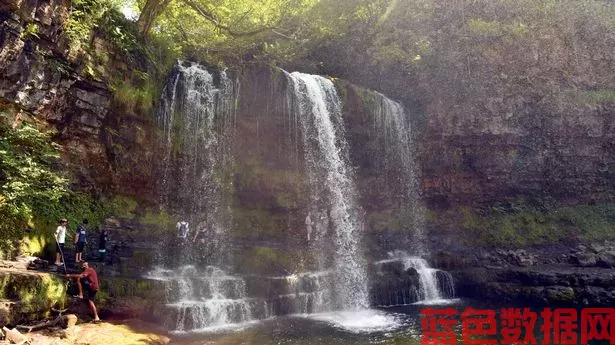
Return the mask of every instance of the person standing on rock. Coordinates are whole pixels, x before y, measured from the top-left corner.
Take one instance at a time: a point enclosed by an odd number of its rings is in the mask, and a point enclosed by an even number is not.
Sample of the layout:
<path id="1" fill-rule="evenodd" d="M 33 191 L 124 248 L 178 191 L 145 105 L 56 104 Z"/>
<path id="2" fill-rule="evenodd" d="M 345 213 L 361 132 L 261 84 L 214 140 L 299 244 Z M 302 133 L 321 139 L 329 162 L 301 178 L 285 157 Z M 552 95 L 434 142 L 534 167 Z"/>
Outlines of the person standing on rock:
<path id="1" fill-rule="evenodd" d="M 308 212 L 305 221 L 307 233 L 307 241 L 310 241 L 311 239 L 312 227 L 311 212 Z"/>
<path id="2" fill-rule="evenodd" d="M 106 247 L 108 239 L 108 231 L 107 229 L 103 229 L 100 234 L 99 239 L 99 259 L 100 263 L 105 261 L 106 253 Z"/>
<path id="3" fill-rule="evenodd" d="M 78 263 L 82 261 L 82 255 L 85 246 L 87 242 L 86 235 L 87 228 L 86 227 L 89 222 L 87 219 L 83 219 L 82 223 L 77 228 L 76 235 L 74 239 L 75 249 L 76 247 L 75 256 L 75 262 Z"/>
<path id="4" fill-rule="evenodd" d="M 367 212 L 366 211 L 363 206 L 360 206 L 359 209 L 360 230 L 362 232 L 366 231 L 365 230 L 365 217 Z"/>
<path id="5" fill-rule="evenodd" d="M 201 233 L 203 237 L 205 235 L 208 229 L 207 230 L 206 220 L 204 220 L 197 225 L 197 230 L 193 239 L 193 242 L 196 242 L 197 238 Z M 202 237 L 201 242 L 205 241 L 204 240 Z"/>
<path id="6" fill-rule="evenodd" d="M 77 285 L 79 293 L 78 298 L 85 299 L 88 303 L 89 308 L 93 314 L 94 317 L 93 322 L 101 322 L 97 312 L 97 309 L 94 303 L 94 299 L 99 289 L 99 284 L 97 274 L 93 268 L 89 267 L 88 263 L 84 261 L 81 265 L 83 272 L 80 274 L 70 274 L 64 275 L 68 278 L 75 278 Z M 84 296 L 84 290 L 87 293 Z"/>
<path id="7" fill-rule="evenodd" d="M 56 256 L 55 265 L 60 266 L 64 260 L 63 255 L 66 235 L 67 235 L 66 227 L 68 222 L 65 218 L 59 220 L 59 224 L 56 229 L 54 233 L 54 237 L 56 241 Z"/>

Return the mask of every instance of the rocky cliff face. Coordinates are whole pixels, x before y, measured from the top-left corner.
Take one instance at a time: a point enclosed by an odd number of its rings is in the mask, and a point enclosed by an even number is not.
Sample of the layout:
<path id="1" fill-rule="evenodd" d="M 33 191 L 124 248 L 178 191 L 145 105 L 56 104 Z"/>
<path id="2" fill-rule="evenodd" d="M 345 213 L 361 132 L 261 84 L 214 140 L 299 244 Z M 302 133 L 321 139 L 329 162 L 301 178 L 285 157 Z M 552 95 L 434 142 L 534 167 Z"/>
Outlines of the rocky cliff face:
<path id="1" fill-rule="evenodd" d="M 68 19 L 68 1 L 43 1 L 25 2 L 13 1 L 1 8 L 3 16 L 0 63 L 0 67 L 3 77 L 1 81 L 1 95 L 5 104 L 10 104 L 14 111 L 34 114 L 39 120 L 45 120 L 59 130 L 59 136 L 64 139 L 67 153 L 73 158 L 87 153 L 92 156 L 104 154 L 104 147 L 99 139 L 103 122 L 108 112 L 111 95 L 108 89 L 104 84 L 86 81 L 75 73 L 68 59 L 68 48 L 61 35 Z M 77 162 L 71 159 L 71 164 L 84 165 Z M 74 156 L 69 154 L 78 152 L 82 153 Z"/>
<path id="2" fill-rule="evenodd" d="M 612 118 L 615 108 L 610 104 L 598 104 L 566 102 L 557 109 L 545 109 L 538 100 L 520 99 L 514 104 L 493 100 L 484 106 L 491 108 L 473 110 L 475 115 L 462 119 L 454 113 L 434 106 L 431 110 L 428 123 L 421 133 L 421 160 L 423 168 L 423 186 L 426 198 L 434 207 L 444 207 L 452 203 L 470 204 L 491 202 L 513 197 L 550 198 L 566 203 L 602 202 L 613 200 L 613 168 L 614 164 L 613 139 L 615 135 L 615 125 Z"/>
<path id="3" fill-rule="evenodd" d="M 146 148 L 153 146 L 145 143 L 149 126 L 147 120 L 122 107 L 115 101 L 108 79 L 110 65 L 118 74 L 128 69 L 120 54 L 109 51 L 106 65 L 96 66 L 104 76 L 96 80 L 83 74 L 84 61 L 89 58 L 82 53 L 71 53 L 64 32 L 67 26 L 70 1 L 14 1 L 3 2 L 0 8 L 1 25 L 0 38 L 0 99 L 3 112 L 25 116 L 32 115 L 57 130 L 56 141 L 62 144 L 64 165 L 72 174 L 75 182 L 82 188 L 100 192 L 120 189 L 127 194 L 146 194 L 149 168 L 141 169 L 144 165 L 143 157 L 149 158 Z M 94 34 L 91 39 L 95 48 L 99 50 L 112 49 L 104 40 Z M 130 151 L 137 148 L 141 154 Z"/>

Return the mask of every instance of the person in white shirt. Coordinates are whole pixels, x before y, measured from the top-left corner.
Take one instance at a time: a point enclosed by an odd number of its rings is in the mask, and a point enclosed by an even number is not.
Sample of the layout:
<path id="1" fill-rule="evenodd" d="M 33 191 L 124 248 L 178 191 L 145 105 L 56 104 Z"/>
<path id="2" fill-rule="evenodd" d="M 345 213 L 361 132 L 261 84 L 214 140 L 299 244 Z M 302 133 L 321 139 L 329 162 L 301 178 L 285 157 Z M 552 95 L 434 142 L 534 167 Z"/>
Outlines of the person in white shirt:
<path id="1" fill-rule="evenodd" d="M 66 227 L 68 222 L 67 219 L 60 219 L 59 224 L 54 233 L 54 237 L 56 241 L 56 256 L 55 265 L 62 265 L 63 255 L 65 240 L 67 233 Z"/>
<path id="2" fill-rule="evenodd" d="M 311 240 L 312 226 L 312 221 L 310 216 L 311 214 L 309 211 L 306 217 L 305 222 L 307 230 L 307 240 L 309 241 Z"/>

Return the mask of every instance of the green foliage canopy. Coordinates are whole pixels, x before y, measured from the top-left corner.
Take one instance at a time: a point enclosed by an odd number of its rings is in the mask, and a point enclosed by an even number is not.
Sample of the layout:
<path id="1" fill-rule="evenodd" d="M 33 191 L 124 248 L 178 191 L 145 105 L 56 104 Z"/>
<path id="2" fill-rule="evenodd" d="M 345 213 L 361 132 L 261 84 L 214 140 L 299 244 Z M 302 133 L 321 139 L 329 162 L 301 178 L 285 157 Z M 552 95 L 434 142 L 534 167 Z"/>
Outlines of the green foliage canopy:
<path id="1" fill-rule="evenodd" d="M 141 3 L 142 12 L 139 21 L 146 21 L 153 10 L 157 16 L 156 20 L 152 20 L 152 30 L 140 23 L 140 30 L 150 34 L 153 39 L 164 42 L 168 45 L 170 50 L 179 56 L 200 60 L 206 60 L 212 63 L 227 63 L 240 62 L 247 58 L 262 57 L 265 52 L 271 54 L 288 51 L 287 46 L 294 46 L 301 41 L 300 31 L 296 21 L 306 16 L 308 10 L 316 4 L 318 0 L 267 0 L 247 1 L 225 0 L 212 1 L 200 0 L 174 0 L 170 1 L 150 0 Z M 158 8 L 152 8 L 151 2 L 157 3 Z M 271 47 L 279 47 L 272 53 Z"/>

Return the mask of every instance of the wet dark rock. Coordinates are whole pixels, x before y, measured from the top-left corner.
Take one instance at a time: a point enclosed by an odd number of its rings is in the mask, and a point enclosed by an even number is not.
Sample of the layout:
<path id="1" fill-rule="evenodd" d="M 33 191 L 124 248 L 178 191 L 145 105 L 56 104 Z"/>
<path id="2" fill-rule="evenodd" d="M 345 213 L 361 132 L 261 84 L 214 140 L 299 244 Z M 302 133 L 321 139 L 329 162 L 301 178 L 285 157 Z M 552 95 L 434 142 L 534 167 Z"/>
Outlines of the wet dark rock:
<path id="1" fill-rule="evenodd" d="M 599 253 L 597 259 L 596 265 L 599 267 L 611 268 L 615 268 L 615 251 L 613 250 L 608 250 Z"/>
<path id="2" fill-rule="evenodd" d="M 439 251 L 433 256 L 433 260 L 435 266 L 445 270 L 458 269 L 466 268 L 476 264 L 474 261 L 469 258 L 456 255 L 450 251 Z M 493 259 L 488 253 L 484 253 L 481 259 L 487 261 L 492 261 Z"/>
<path id="3" fill-rule="evenodd" d="M 598 260 L 598 256 L 596 254 L 592 253 L 580 253 L 575 255 L 571 256 L 571 263 L 578 265 L 582 267 L 592 267 L 596 265 Z"/>
<path id="4" fill-rule="evenodd" d="M 535 266 L 531 268 L 520 268 L 504 267 L 488 269 L 484 268 L 474 268 L 450 272 L 455 279 L 457 296 L 520 302 L 525 303 L 604 306 L 615 302 L 615 295 L 611 290 L 615 283 L 615 270 L 600 268 L 578 268 L 574 266 L 560 264 L 547 266 Z"/>
<path id="5" fill-rule="evenodd" d="M 419 279 L 419 273 L 413 268 L 405 269 L 403 262 L 400 260 L 387 260 L 389 261 L 379 262 L 372 265 L 370 276 L 370 301 L 372 305 L 383 306 L 403 305 L 418 301 Z"/>
<path id="6" fill-rule="evenodd" d="M 32 270 L 44 270 L 48 268 L 49 264 L 50 263 L 46 260 L 44 260 L 37 258 L 35 259 L 30 261 L 27 267 L 27 269 Z"/>

